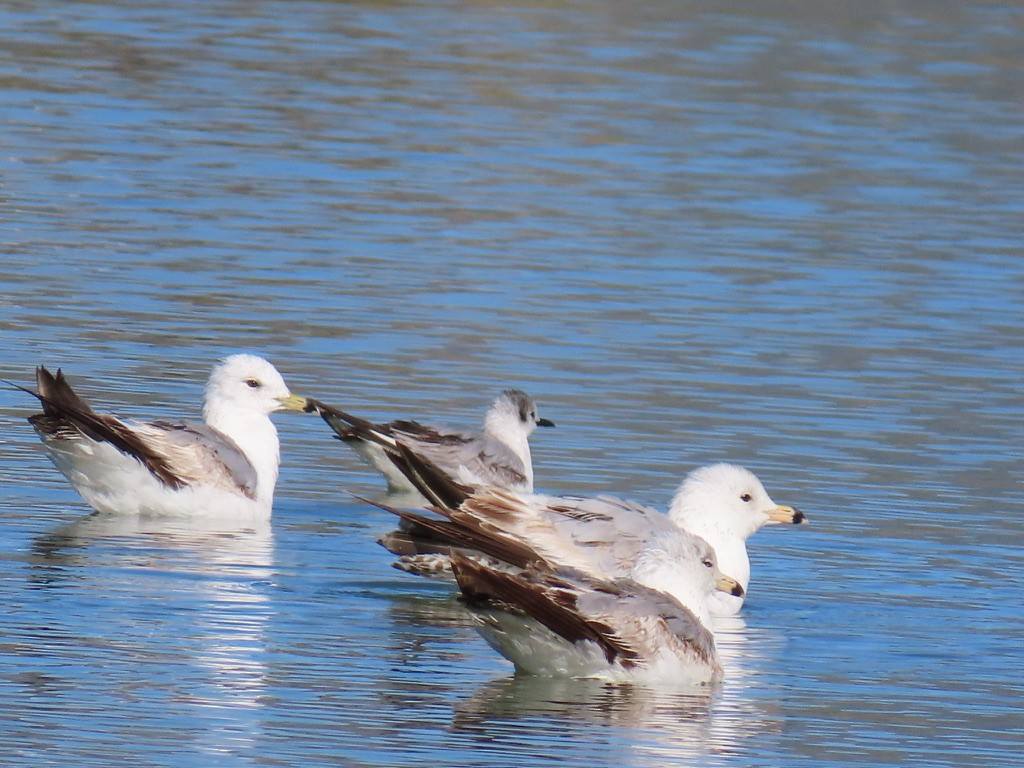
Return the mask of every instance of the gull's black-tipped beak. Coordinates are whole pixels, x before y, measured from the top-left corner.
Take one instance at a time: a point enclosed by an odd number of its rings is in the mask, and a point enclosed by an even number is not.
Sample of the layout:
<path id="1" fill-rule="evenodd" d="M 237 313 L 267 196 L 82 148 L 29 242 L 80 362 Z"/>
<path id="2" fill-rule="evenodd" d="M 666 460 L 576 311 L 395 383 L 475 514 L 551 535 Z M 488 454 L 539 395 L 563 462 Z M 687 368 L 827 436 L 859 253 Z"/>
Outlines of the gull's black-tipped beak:
<path id="1" fill-rule="evenodd" d="M 805 523 L 807 519 L 806 515 L 802 512 L 791 506 L 785 505 L 780 505 L 775 507 L 768 512 L 769 521 L 773 523 L 800 524 Z"/>
<path id="2" fill-rule="evenodd" d="M 740 583 L 734 579 L 723 574 L 716 582 L 716 590 L 739 597 L 744 597 L 745 591 Z"/>
<path id="3" fill-rule="evenodd" d="M 541 418 L 536 421 L 537 426 L 544 427 L 554 427 L 555 425 L 553 421 L 543 418 Z"/>

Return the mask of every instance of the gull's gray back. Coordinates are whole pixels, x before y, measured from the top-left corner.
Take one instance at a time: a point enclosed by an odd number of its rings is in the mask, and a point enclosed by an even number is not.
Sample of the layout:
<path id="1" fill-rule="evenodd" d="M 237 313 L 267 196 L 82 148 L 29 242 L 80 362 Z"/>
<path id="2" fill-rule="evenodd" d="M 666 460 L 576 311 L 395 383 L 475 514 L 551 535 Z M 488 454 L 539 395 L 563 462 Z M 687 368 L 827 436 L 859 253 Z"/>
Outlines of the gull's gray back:
<path id="1" fill-rule="evenodd" d="M 613 497 L 602 496 L 594 498 L 581 498 L 565 497 L 552 500 L 547 509 L 548 518 L 558 533 L 569 538 L 577 545 L 586 548 L 608 577 L 622 577 L 628 573 L 648 539 L 656 532 L 678 533 L 680 529 L 663 514 L 649 507 Z"/>
<path id="2" fill-rule="evenodd" d="M 214 428 L 200 422 L 191 422 L 176 424 L 164 422 L 141 423 L 131 424 L 133 429 L 150 441 L 153 447 L 165 456 L 176 474 L 191 483 L 209 483 L 242 493 L 251 498 L 255 498 L 257 483 L 257 473 L 250 461 L 235 442 Z"/>
<path id="3" fill-rule="evenodd" d="M 506 444 L 486 434 L 436 428 L 423 431 L 409 431 L 393 426 L 392 434 L 414 452 L 431 462 L 450 477 L 460 482 L 526 492 L 531 491 L 527 470 L 523 460 Z"/>
<path id="4" fill-rule="evenodd" d="M 712 632 L 702 624 L 694 614 L 669 595 L 629 580 L 616 581 L 616 594 L 599 591 L 586 591 L 577 597 L 577 606 L 580 611 L 611 626 L 622 636 L 627 638 L 639 657 L 651 659 L 661 650 L 670 650 L 681 658 L 689 658 L 714 667 L 718 666 L 717 650 Z"/>

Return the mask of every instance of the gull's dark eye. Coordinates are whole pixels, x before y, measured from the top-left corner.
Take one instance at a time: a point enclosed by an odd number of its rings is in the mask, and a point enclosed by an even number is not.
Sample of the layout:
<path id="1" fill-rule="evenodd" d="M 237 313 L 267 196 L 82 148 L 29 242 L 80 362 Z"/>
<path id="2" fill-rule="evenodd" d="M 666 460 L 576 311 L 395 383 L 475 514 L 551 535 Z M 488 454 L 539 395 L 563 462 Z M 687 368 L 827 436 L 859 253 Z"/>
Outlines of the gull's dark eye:
<path id="1" fill-rule="evenodd" d="M 702 560 L 702 564 L 706 567 L 708 568 L 712 568 L 713 567 L 713 563 L 709 558 L 708 560 L 707 558 Z"/>
<path id="2" fill-rule="evenodd" d="M 249 387 L 253 389 L 258 389 L 256 388 L 262 387 L 260 381 L 256 379 L 251 378 L 243 381 Z"/>
<path id="3" fill-rule="evenodd" d="M 752 498 L 751 494 L 747 493 L 743 493 L 740 497 L 743 502 L 750 502 Z"/>

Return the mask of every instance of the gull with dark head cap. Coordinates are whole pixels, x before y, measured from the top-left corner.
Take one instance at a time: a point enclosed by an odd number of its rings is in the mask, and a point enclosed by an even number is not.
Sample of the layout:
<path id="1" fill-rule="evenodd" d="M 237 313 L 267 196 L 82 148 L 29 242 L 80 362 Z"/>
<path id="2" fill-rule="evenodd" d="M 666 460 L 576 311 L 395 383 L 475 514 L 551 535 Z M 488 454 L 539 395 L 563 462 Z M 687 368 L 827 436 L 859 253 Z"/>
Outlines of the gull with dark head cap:
<path id="1" fill-rule="evenodd" d="M 395 465 L 399 442 L 455 482 L 472 486 L 484 486 L 532 492 L 534 480 L 529 438 L 537 427 L 554 427 L 554 422 L 538 416 L 536 401 L 520 389 L 507 389 L 497 398 L 485 415 L 482 430 L 466 431 L 426 425 L 410 420 L 397 420 L 380 424 L 373 423 L 313 399 L 308 400 L 308 410 L 316 410 L 341 440 L 349 445 L 370 465 L 385 477 L 389 492 L 397 494 L 417 494 L 417 489 Z"/>

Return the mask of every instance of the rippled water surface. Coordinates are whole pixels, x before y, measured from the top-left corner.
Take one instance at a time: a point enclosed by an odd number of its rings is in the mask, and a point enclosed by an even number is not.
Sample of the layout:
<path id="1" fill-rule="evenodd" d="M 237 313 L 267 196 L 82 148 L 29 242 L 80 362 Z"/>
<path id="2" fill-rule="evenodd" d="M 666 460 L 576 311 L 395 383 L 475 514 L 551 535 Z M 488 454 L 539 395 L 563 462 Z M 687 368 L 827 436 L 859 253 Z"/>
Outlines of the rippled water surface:
<path id="1" fill-rule="evenodd" d="M 45 458 L 24 418 L 35 406 L 12 389 L 0 393 L 0 603 L 0 763 L 12 765 L 226 765 L 537 766 L 821 765 L 1008 766 L 1024 751 L 1024 527 L 1021 522 L 1024 377 L 1023 15 L 1014 6 L 989 3 L 651 3 L 21 2 L 0 8 L 0 377 L 29 385 L 36 364 L 60 365 L 93 403 L 128 417 L 196 416 L 209 366 L 230 350 L 256 350 L 275 362 L 293 388 L 375 419 L 414 415 L 469 426 L 503 387 L 526 387 L 559 427 L 534 437 L 537 487 L 550 492 L 611 492 L 663 506 L 688 468 L 725 458 L 755 470 L 776 500 L 803 508 L 811 526 L 761 531 L 751 542 L 755 581 L 741 619 L 719 637 L 728 678 L 708 694 L 520 678 L 479 639 L 449 589 L 395 572 L 375 540 L 393 521 L 345 492 L 375 495 L 382 485 L 311 417 L 278 415 L 284 460 L 272 522 L 254 529 L 89 517 L 87 508 Z"/>

